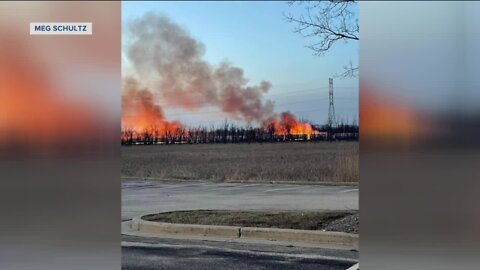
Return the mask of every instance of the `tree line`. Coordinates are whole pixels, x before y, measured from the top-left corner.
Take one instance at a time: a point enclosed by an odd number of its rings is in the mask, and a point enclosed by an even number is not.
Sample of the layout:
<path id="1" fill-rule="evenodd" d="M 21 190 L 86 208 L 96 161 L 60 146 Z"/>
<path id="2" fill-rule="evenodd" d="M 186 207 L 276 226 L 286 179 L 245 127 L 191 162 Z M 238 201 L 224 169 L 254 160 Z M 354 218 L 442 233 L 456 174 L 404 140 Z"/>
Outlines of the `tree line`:
<path id="1" fill-rule="evenodd" d="M 219 143 L 267 143 L 297 141 L 333 141 L 337 140 L 348 141 L 356 141 L 359 137 L 359 126 L 355 123 L 349 124 L 341 123 L 333 127 L 326 125 L 312 126 L 314 132 L 301 134 L 295 133 L 287 127 L 279 133 L 272 124 L 264 127 L 238 127 L 227 123 L 222 127 L 204 127 L 190 128 L 178 127 L 171 129 L 163 129 L 156 126 L 152 126 L 139 131 L 127 128 L 122 130 L 121 135 L 121 145 L 136 145 L 140 144 L 144 145 L 163 144 L 196 144 Z"/>

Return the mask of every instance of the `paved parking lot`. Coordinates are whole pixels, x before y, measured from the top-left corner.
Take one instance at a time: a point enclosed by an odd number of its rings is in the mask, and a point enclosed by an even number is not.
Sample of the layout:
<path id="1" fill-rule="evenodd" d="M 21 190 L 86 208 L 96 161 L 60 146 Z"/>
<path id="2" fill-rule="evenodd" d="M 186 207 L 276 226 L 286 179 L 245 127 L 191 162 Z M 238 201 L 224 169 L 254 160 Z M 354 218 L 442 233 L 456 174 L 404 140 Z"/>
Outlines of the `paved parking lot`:
<path id="1" fill-rule="evenodd" d="M 184 210 L 209 209 L 256 210 L 358 210 L 358 186 L 334 186 L 255 183 L 248 184 L 242 183 L 215 183 L 198 181 L 194 182 L 174 182 L 130 180 L 122 180 L 122 219 L 127 220 L 138 215 L 167 211 Z"/>

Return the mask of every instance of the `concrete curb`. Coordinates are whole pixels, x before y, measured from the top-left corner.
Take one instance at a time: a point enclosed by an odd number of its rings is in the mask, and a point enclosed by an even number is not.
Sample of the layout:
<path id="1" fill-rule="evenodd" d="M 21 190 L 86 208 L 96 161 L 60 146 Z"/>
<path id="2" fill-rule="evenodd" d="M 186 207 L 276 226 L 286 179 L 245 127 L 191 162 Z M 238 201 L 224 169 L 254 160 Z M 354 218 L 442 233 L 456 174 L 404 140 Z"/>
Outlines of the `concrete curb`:
<path id="1" fill-rule="evenodd" d="M 304 230 L 287 229 L 267 228 L 245 227 L 241 227 L 241 238 L 252 238 L 276 241 L 284 241 L 301 242 L 313 244 L 330 244 L 350 246 L 358 250 L 359 239 L 358 235 L 339 232 L 310 231 Z"/>
<path id="2" fill-rule="evenodd" d="M 318 181 L 314 182 L 302 181 L 253 181 L 233 180 L 229 180 L 218 182 L 208 180 L 186 179 L 169 179 L 149 177 L 131 177 L 123 176 L 120 180 L 126 180 L 155 181 L 168 183 L 189 182 L 217 183 L 228 183 L 251 184 L 276 184 L 299 185 L 313 185 L 336 186 L 347 186 L 358 187 L 360 182 L 332 182 L 328 181 L 324 182 Z"/>
<path id="3" fill-rule="evenodd" d="M 191 235 L 200 236 L 215 237 L 236 238 L 240 238 L 240 227 L 228 226 L 207 225 L 189 224 L 184 224 L 166 223 L 147 221 L 142 219 L 142 217 L 136 217 L 132 219 L 132 229 L 139 231 L 151 233 L 158 233 L 180 235 Z"/>
<path id="4" fill-rule="evenodd" d="M 356 234 L 351 234 L 340 232 L 328 232 L 286 229 L 268 228 L 246 227 L 211 225 L 183 224 L 155 222 L 145 220 L 140 216 L 132 219 L 132 229 L 138 231 L 156 234 L 203 236 L 208 237 L 238 238 L 249 239 L 259 239 L 273 241 L 300 242 L 303 243 L 325 245 L 325 244 L 346 246 L 357 250 L 359 246 L 359 236 Z"/>

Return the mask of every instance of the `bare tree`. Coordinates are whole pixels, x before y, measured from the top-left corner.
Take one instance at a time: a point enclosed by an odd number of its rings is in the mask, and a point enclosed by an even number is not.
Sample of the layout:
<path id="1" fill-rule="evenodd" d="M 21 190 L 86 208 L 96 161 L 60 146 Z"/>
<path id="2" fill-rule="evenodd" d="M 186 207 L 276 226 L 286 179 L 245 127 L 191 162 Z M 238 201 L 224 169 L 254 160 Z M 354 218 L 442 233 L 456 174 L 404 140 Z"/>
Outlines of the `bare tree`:
<path id="1" fill-rule="evenodd" d="M 337 127 L 333 128 L 327 124 L 322 126 L 311 126 L 318 134 L 327 133 L 326 137 L 322 135 L 308 135 L 308 129 L 301 126 L 295 128 L 295 123 L 287 118 L 282 120 L 279 124 L 278 130 L 274 123 L 265 123 L 264 125 L 255 127 L 250 124 L 243 126 L 236 126 L 233 122 L 225 121 L 223 125 L 216 127 L 212 125 L 210 128 L 203 126 L 199 126 L 195 128 L 177 127 L 170 129 L 160 129 L 154 125 L 145 128 L 138 132 L 131 128 L 122 128 L 121 141 L 122 145 L 135 145 L 140 144 L 144 145 L 161 144 L 174 144 L 219 143 L 253 143 L 276 142 L 283 142 L 301 139 L 304 141 L 318 141 L 332 139 L 334 134 L 337 140 L 358 140 L 358 126 L 355 121 L 351 124 L 341 121 Z M 309 123 L 306 119 L 301 121 L 305 123 Z"/>
<path id="2" fill-rule="evenodd" d="M 306 37 L 316 37 L 317 41 L 307 46 L 313 51 L 315 55 L 319 56 L 323 55 L 332 48 L 333 45 L 339 41 L 345 41 L 343 42 L 353 41 L 355 42 L 359 40 L 359 27 L 357 15 L 355 11 L 357 4 L 356 0 L 323 0 L 318 1 L 290 1 L 287 3 L 291 6 L 297 4 L 305 7 L 305 13 L 297 16 L 290 14 L 284 14 L 287 21 L 296 24 L 294 31 Z M 350 61 L 349 65 L 344 65 L 344 72 L 335 76 L 340 77 L 354 77 L 358 76 L 358 66 L 354 66 Z"/>

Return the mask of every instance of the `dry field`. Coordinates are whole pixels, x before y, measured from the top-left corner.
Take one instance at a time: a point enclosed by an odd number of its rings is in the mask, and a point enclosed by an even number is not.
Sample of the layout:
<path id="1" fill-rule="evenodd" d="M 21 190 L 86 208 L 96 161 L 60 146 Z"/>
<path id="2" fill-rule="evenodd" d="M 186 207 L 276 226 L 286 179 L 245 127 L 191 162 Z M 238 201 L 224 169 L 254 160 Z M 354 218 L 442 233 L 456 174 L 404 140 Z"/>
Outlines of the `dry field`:
<path id="1" fill-rule="evenodd" d="M 302 211 L 243 211 L 221 210 L 193 210 L 189 211 L 178 211 L 148 215 L 143 217 L 144 220 L 159 222 L 190 224 L 215 225 L 250 227 L 276 228 L 308 230 L 341 231 L 348 233 L 358 233 L 359 221 L 359 216 L 358 211 L 338 211 L 324 212 Z"/>
<path id="2" fill-rule="evenodd" d="M 229 181 L 233 180 L 242 181 L 294 181 L 303 182 L 307 181 L 316 182 L 326 181 L 339 182 L 358 182 L 359 172 L 358 156 L 359 152 L 358 142 L 294 142 L 296 143 L 232 144 L 163 145 L 122 146 L 123 163 L 122 170 L 122 177 L 140 177 L 166 179 Z"/>

